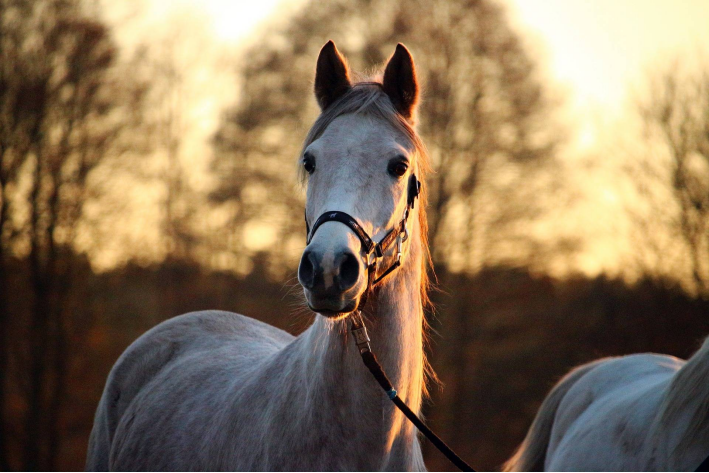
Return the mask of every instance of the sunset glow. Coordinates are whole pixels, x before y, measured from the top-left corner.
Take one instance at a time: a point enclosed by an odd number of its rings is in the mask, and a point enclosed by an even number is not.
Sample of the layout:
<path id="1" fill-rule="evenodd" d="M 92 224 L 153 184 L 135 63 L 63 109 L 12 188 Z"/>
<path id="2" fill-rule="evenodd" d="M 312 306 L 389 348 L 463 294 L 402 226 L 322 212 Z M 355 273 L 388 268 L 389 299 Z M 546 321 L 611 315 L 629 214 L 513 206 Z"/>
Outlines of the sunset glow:
<path id="1" fill-rule="evenodd" d="M 709 17 L 709 2 L 698 0 L 669 1 L 665 0 L 550 0 L 544 1 L 508 0 L 511 15 L 526 32 L 532 35 L 532 44 L 538 43 L 547 58 L 552 77 L 571 88 L 577 105 L 599 104 L 615 112 L 622 105 L 629 88 L 645 69 L 680 52 L 690 52 L 696 48 L 705 50 L 709 44 L 709 29 L 706 22 Z"/>
<path id="2" fill-rule="evenodd" d="M 513 25 L 520 33 L 531 54 L 540 64 L 540 74 L 563 102 L 561 113 L 571 136 L 564 156 L 573 166 L 605 153 L 601 149 L 618 130 L 629 127 L 632 120 L 627 107 L 636 94 L 647 71 L 656 68 L 677 54 L 695 54 L 708 49 L 709 33 L 705 20 L 709 17 L 709 3 L 701 0 L 668 1 L 558 0 L 539 1 L 523 0 L 501 0 Z M 133 22 L 134 26 L 123 37 L 126 44 L 141 37 L 149 41 L 176 20 L 195 31 L 184 31 L 186 39 L 203 36 L 201 50 L 190 72 L 193 76 L 190 92 L 192 122 L 184 139 L 184 158 L 192 171 L 192 180 L 203 188 L 209 181 L 205 167 L 211 152 L 208 143 L 226 103 L 231 103 L 237 93 L 231 71 L 222 67 L 219 55 L 236 56 L 264 32 L 265 25 L 282 21 L 304 4 L 304 0 L 265 0 L 258 2 L 219 0 L 152 0 Z M 592 274 L 605 270 L 617 271 L 619 256 L 626 248 L 619 240 L 615 220 L 623 216 L 619 193 L 610 177 L 617 172 L 612 163 L 595 162 L 603 168 L 598 176 L 589 180 L 580 170 L 578 187 L 583 196 L 574 217 L 549 222 L 549 232 L 577 232 L 586 226 L 586 220 L 601 208 L 606 208 L 603 220 L 594 219 L 595 233 L 587 243 L 585 252 L 576 262 L 576 269 Z M 270 237 L 267 225 L 252 225 L 244 235 L 246 246 L 254 250 L 262 249 Z M 107 268 L 118 257 L 104 254 L 101 258 Z"/>
<path id="3" fill-rule="evenodd" d="M 281 10 L 285 7 L 286 0 L 235 1 L 231 0 L 188 0 L 188 3 L 201 8 L 210 16 L 214 32 L 217 37 L 223 40 L 234 43 L 245 39 L 261 21 Z"/>

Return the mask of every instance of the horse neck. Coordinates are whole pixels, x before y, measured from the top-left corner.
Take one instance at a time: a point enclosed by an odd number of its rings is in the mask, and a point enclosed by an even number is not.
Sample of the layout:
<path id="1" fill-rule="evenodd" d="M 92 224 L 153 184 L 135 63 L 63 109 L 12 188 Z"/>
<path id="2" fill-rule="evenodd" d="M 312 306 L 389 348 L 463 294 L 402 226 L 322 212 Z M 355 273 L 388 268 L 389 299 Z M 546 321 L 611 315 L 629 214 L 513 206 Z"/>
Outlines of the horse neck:
<path id="1" fill-rule="evenodd" d="M 424 385 L 423 317 L 421 293 L 422 267 L 422 248 L 417 228 L 411 234 L 411 245 L 399 269 L 392 274 L 387 282 L 372 293 L 363 314 L 371 341 L 372 349 L 401 397 L 415 413 L 419 411 Z M 315 323 L 301 337 L 308 349 L 301 351 L 310 367 L 309 383 L 337 386 L 332 392 L 336 399 L 335 404 L 344 409 L 343 403 L 349 402 L 353 409 L 347 411 L 357 423 L 358 417 L 354 413 L 382 420 L 381 430 L 391 446 L 400 435 L 409 438 L 402 443 L 413 444 L 415 438 L 412 427 L 394 407 L 363 364 L 349 329 L 349 320 L 333 322 L 317 315 Z"/>

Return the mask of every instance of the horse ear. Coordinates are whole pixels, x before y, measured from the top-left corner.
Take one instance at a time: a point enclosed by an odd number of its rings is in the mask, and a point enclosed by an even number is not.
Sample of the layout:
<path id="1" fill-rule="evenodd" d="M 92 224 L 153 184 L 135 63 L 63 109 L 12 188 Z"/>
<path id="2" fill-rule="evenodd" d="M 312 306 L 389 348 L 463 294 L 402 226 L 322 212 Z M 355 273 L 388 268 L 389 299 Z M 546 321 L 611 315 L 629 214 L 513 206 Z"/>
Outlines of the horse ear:
<path id="1" fill-rule="evenodd" d="M 314 92 L 321 109 L 323 111 L 344 94 L 351 89 L 351 84 L 349 76 L 349 69 L 343 56 L 340 54 L 332 40 L 329 40 L 323 47 L 320 52 L 317 62 Z"/>
<path id="2" fill-rule="evenodd" d="M 411 120 L 415 111 L 418 102 L 419 94 L 419 90 L 413 58 L 408 50 L 403 44 L 398 43 L 395 52 L 389 61 L 385 69 L 383 81 L 383 90 L 388 95 L 398 112 L 408 120 Z"/>

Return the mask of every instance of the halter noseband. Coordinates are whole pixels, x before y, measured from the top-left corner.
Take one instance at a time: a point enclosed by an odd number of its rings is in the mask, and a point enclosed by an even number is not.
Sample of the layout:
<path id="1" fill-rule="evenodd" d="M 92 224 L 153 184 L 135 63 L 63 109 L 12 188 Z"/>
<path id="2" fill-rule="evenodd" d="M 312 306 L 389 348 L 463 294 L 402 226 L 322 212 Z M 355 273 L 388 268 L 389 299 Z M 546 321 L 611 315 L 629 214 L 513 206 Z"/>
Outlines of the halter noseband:
<path id="1" fill-rule="evenodd" d="M 323 224 L 330 221 L 340 222 L 352 230 L 361 242 L 363 252 L 367 259 L 367 287 L 358 305 L 357 311 L 360 306 L 364 307 L 367 298 L 373 286 L 379 283 L 401 265 L 402 245 L 408 238 L 407 222 L 411 210 L 415 207 L 415 202 L 420 193 L 421 184 L 414 173 L 408 179 L 407 204 L 403 217 L 396 226 L 389 231 L 380 242 L 375 243 L 355 218 L 342 211 L 329 211 L 320 215 L 310 229 L 306 213 L 305 218 L 307 237 L 306 243 L 310 244 L 318 228 Z M 392 245 L 397 240 L 398 247 L 395 262 L 386 269 L 382 275 L 376 278 L 377 260 L 383 257 L 386 252 Z"/>

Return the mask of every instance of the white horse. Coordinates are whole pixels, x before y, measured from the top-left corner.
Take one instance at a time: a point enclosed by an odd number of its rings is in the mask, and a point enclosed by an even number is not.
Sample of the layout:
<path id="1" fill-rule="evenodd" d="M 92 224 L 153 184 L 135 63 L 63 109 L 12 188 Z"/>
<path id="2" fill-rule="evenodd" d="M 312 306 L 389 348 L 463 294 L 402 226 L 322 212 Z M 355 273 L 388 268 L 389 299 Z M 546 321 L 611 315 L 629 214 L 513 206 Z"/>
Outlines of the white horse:
<path id="1" fill-rule="evenodd" d="M 702 347 L 687 361 L 664 355 L 642 354 L 603 359 L 576 368 L 557 384 L 543 403 L 525 439 L 515 455 L 505 465 L 505 471 L 694 471 L 709 454 L 709 338 Z"/>
<path id="2" fill-rule="evenodd" d="M 239 314 L 216 311 L 191 313 L 168 320 L 143 335 L 124 352 L 111 371 L 97 411 L 89 444 L 87 470 L 424 470 L 419 442 L 414 427 L 397 411 L 363 365 L 345 324 L 348 313 L 358 306 L 368 284 L 364 256 L 359 240 L 347 225 L 328 221 L 315 233 L 302 258 L 298 274 L 309 306 L 316 312 L 314 323 L 298 337 Z M 412 127 L 419 93 L 413 61 L 405 47 L 398 45 L 379 82 L 351 83 L 348 66 L 331 41 L 321 51 L 316 68 L 315 93 L 322 112 L 307 136 L 300 161 L 307 184 L 307 215 L 312 219 L 326 211 L 338 210 L 354 216 L 369 235 L 377 242 L 401 219 L 407 207 L 407 181 L 412 172 L 422 178 L 429 167 L 425 149 Z M 403 243 L 401 267 L 370 295 L 365 312 L 374 349 L 402 399 L 418 413 L 425 387 L 424 319 L 422 306 L 426 301 L 428 251 L 424 205 L 417 205 L 408 220 L 408 239 Z M 395 259 L 396 244 L 382 258 L 387 264 Z"/>

